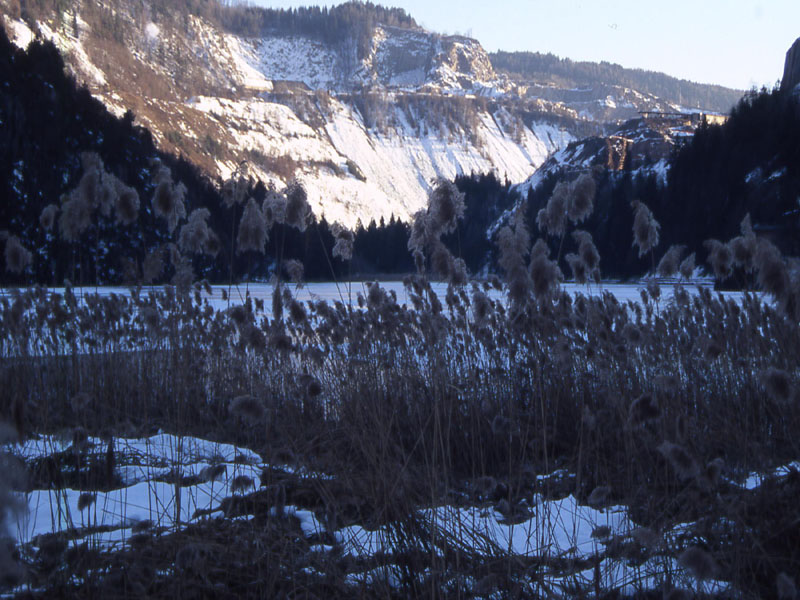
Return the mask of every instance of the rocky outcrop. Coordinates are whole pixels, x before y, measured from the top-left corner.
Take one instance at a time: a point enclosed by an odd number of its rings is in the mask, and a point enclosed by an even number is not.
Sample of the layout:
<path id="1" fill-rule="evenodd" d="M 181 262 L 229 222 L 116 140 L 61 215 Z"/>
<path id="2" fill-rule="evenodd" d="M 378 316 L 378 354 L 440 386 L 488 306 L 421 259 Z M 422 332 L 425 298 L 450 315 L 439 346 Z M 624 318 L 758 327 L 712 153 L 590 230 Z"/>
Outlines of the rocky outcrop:
<path id="1" fill-rule="evenodd" d="M 800 84 L 800 38 L 798 38 L 787 52 L 784 73 L 781 84 L 781 91 L 790 91 Z"/>

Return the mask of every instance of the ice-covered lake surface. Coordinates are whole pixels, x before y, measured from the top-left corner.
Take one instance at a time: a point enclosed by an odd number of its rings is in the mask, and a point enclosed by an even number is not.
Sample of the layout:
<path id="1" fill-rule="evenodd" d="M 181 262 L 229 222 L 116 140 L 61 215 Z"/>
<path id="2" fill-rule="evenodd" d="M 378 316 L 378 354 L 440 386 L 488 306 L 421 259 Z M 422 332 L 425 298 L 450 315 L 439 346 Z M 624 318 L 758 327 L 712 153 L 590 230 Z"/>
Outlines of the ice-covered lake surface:
<path id="1" fill-rule="evenodd" d="M 300 285 L 288 283 L 281 284 L 291 291 L 296 299 L 302 301 L 325 301 L 356 305 L 359 294 L 366 296 L 369 282 L 343 282 L 307 283 Z M 250 283 L 252 284 L 222 285 L 211 286 L 211 294 L 203 293 L 215 309 L 222 309 L 244 302 L 248 294 L 253 300 L 260 299 L 266 301 L 271 299 L 274 288 L 273 284 L 263 283 Z M 607 283 L 586 285 L 571 283 L 562 283 L 561 289 L 573 295 L 600 296 L 607 292 L 612 294 L 621 303 L 633 302 L 642 303 L 642 291 L 647 288 L 648 281 L 632 283 Z M 713 282 L 704 278 L 687 282 L 667 281 L 660 283 L 660 302 L 668 303 L 674 295 L 675 286 L 679 285 L 691 294 L 697 294 L 699 288 L 713 289 Z M 77 297 L 95 293 L 106 296 L 111 294 L 124 295 L 130 294 L 132 288 L 117 286 L 90 286 L 72 288 Z M 410 304 L 408 293 L 402 281 L 382 281 L 378 284 L 388 292 L 394 292 L 399 304 Z M 448 284 L 433 282 L 431 287 L 442 300 L 445 296 Z M 738 300 L 742 298 L 743 293 L 736 291 L 722 291 L 722 297 Z M 495 299 L 503 298 L 502 292 L 491 289 L 488 294 Z M 54 293 L 64 293 L 64 288 L 49 288 Z M 0 296 L 9 295 L 10 291 L 6 289 L 0 289 Z M 161 290 L 161 287 L 145 288 L 141 291 Z"/>

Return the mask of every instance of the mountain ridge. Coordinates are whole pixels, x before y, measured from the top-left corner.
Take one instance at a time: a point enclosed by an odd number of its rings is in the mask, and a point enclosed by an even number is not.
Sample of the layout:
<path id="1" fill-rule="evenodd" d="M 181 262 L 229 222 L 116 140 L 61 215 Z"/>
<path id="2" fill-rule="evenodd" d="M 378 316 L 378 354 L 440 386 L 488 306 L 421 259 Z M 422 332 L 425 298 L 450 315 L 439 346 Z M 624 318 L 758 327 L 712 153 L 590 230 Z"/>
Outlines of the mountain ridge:
<path id="1" fill-rule="evenodd" d="M 534 94 L 495 72 L 488 54 L 476 40 L 424 31 L 405 13 L 352 2 L 335 11 L 282 12 L 188 1 L 173 6 L 161 0 L 137 3 L 111 0 L 102 5 L 91 0 L 23 1 L 17 15 L 10 0 L 1 0 L 5 24 L 20 45 L 37 35 L 55 42 L 78 78 L 117 115 L 132 109 L 139 123 L 151 130 L 160 148 L 185 157 L 213 177 L 226 178 L 246 159 L 252 176 L 278 188 L 295 177 L 306 186 L 315 214 L 348 225 L 395 216 L 406 221 L 423 206 L 433 180 L 474 172 L 492 172 L 515 183 L 525 180 L 554 151 L 583 136 L 601 133 L 609 124 L 632 118 L 641 110 L 670 111 L 682 108 L 656 97 L 618 86 L 606 86 L 588 97 L 560 99 Z M 389 15 L 390 24 L 379 23 L 380 14 Z"/>
<path id="2" fill-rule="evenodd" d="M 497 51 L 489 54 L 495 68 L 519 83 L 527 82 L 543 87 L 562 86 L 582 87 L 600 85 L 614 85 L 632 88 L 658 96 L 667 101 L 702 110 L 727 113 L 745 92 L 720 85 L 694 82 L 655 71 L 626 67 L 605 61 L 598 62 L 578 61 L 559 57 L 550 53 Z"/>

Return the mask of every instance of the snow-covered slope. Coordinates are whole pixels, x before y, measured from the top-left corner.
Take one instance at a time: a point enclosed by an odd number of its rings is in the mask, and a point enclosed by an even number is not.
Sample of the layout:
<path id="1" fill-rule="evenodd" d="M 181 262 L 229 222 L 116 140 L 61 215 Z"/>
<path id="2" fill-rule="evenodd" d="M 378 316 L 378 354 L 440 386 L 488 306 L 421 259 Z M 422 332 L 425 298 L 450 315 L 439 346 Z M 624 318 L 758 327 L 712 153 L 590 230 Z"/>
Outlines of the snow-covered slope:
<path id="1" fill-rule="evenodd" d="M 519 142 L 514 140 L 504 132 L 492 114 L 484 113 L 470 136 L 482 141 L 477 145 L 465 136 L 454 138 L 437 130 L 429 130 L 421 136 L 397 107 L 390 108 L 398 125 L 387 132 L 370 131 L 353 107 L 334 98 L 329 99 L 324 126 L 317 130 L 301 120 L 287 106 L 257 98 L 231 100 L 212 97 L 195 97 L 188 103 L 191 108 L 213 119 L 223 120 L 236 144 L 277 160 L 286 155 L 299 163 L 295 176 L 304 183 L 316 214 L 352 227 L 360 218 L 365 224 L 371 219 L 396 217 L 406 219 L 423 206 L 431 183 L 438 177 L 451 178 L 460 173 L 496 171 L 514 181 L 521 181 L 553 151 L 573 139 L 568 133 L 553 125 L 537 124 L 534 130 L 525 129 Z M 280 178 L 266 169 L 256 160 L 251 163 L 251 174 L 280 186 Z M 229 175 L 237 165 L 231 161 L 219 161 L 218 167 L 223 176 Z"/>
<path id="2" fill-rule="evenodd" d="M 52 18 L 24 21 L 14 15 L 9 0 L 0 0 L 5 25 L 15 43 L 23 46 L 36 36 L 54 41 L 75 75 L 117 115 L 131 109 L 139 123 L 149 128 L 163 149 L 182 154 L 213 176 L 226 177 L 245 159 L 252 176 L 280 187 L 294 176 L 305 184 L 316 215 L 348 225 L 393 216 L 406 220 L 424 204 L 432 181 L 438 177 L 451 178 L 460 173 L 490 172 L 520 183 L 542 165 L 548 155 L 580 137 L 601 131 L 605 120 L 637 111 L 637 92 L 611 89 L 601 103 L 580 93 L 566 101 L 517 86 L 494 72 L 489 57 L 476 40 L 459 36 L 444 36 L 418 29 L 375 25 L 367 44 L 359 48 L 354 39 L 331 43 L 299 33 L 280 34 L 273 31 L 257 37 L 240 36 L 197 14 L 166 15 L 144 10 L 127 0 L 108 0 L 102 6 L 91 0 Z M 105 27 L 111 13 L 118 28 L 111 37 Z M 657 104 L 657 99 L 640 96 L 645 109 Z"/>

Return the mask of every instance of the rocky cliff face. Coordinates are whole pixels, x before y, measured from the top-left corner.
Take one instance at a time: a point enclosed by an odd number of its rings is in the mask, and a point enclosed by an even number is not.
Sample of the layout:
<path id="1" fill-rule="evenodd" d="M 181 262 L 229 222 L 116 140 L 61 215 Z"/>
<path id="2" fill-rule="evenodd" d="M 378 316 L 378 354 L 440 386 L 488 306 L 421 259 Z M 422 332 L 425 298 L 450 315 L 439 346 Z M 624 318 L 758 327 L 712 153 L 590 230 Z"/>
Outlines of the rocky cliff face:
<path id="1" fill-rule="evenodd" d="M 787 52 L 784 73 L 781 85 L 781 89 L 785 91 L 791 90 L 800 84 L 800 38 L 798 38 Z"/>
<path id="2" fill-rule="evenodd" d="M 256 36 L 235 33 L 202 14 L 154 11 L 148 2 L 86 0 L 56 14 L 23 19 L 10 0 L 0 0 L 0 22 L 20 46 L 37 37 L 53 40 L 76 78 L 118 116 L 131 109 L 138 123 L 150 129 L 162 150 L 182 155 L 212 176 L 226 178 L 245 160 L 253 177 L 280 187 L 294 177 L 304 183 L 316 214 L 347 225 L 394 216 L 406 220 L 424 204 L 433 179 L 465 173 L 490 173 L 522 183 L 552 153 L 577 138 L 600 133 L 610 124 L 637 116 L 638 111 L 674 112 L 682 109 L 653 96 L 617 86 L 575 91 L 519 84 L 497 74 L 480 42 L 463 36 L 446 36 L 424 30 L 376 24 L 362 45 L 348 38 L 335 43 L 297 32 L 270 30 Z"/>

